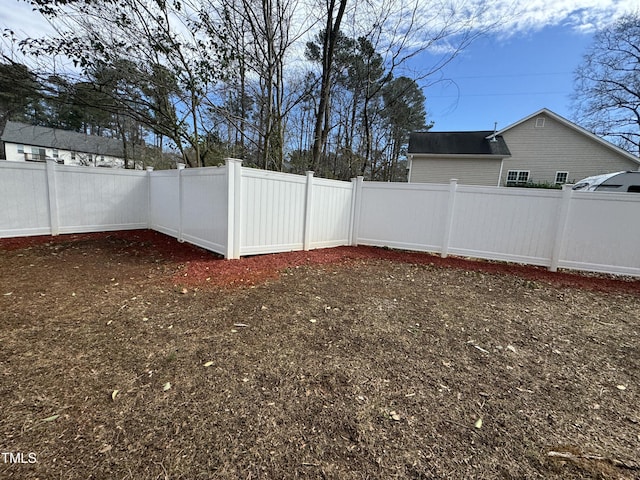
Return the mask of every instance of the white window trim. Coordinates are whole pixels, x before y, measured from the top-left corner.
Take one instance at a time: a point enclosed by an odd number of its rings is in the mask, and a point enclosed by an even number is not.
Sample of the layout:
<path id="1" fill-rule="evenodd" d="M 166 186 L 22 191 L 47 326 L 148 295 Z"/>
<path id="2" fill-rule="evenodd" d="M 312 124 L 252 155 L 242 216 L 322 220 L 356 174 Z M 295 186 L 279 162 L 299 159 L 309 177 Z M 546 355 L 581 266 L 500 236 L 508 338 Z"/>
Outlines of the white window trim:
<path id="1" fill-rule="evenodd" d="M 545 124 L 545 117 L 537 117 L 535 120 L 535 128 L 544 128 Z"/>
<path id="2" fill-rule="evenodd" d="M 556 171 L 555 176 L 555 184 L 558 185 L 566 184 L 568 181 L 569 176 L 569 172 L 567 171 Z M 566 174 L 565 181 L 558 181 L 558 175 L 561 174 Z"/>
<path id="3" fill-rule="evenodd" d="M 505 179 L 505 184 L 507 185 L 511 183 L 515 184 L 515 185 L 528 183 L 530 179 L 530 171 L 526 170 L 508 170 Z M 521 181 L 519 180 L 521 172 L 522 173 L 526 173 L 527 177 L 526 181 Z M 515 173 L 516 179 L 517 180 L 509 180 L 509 174 L 511 173 Z"/>

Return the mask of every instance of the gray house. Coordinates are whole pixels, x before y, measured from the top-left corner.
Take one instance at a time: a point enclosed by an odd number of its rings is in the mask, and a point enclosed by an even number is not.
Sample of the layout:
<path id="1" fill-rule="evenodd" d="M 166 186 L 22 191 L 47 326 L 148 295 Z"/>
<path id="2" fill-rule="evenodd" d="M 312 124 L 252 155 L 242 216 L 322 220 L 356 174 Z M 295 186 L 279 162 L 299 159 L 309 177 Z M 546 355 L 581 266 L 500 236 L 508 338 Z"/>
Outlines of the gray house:
<path id="1" fill-rule="evenodd" d="M 640 159 L 547 109 L 543 109 L 501 130 L 495 131 L 451 132 L 413 132 L 410 137 L 408 153 L 409 161 L 409 183 L 446 183 L 453 178 L 457 178 L 460 184 L 499 186 L 513 186 L 536 183 L 560 184 L 573 182 L 583 178 L 604 173 L 627 170 L 640 170 Z"/>
<path id="2" fill-rule="evenodd" d="M 122 141 L 112 138 L 88 135 L 75 132 L 8 121 L 0 139 L 3 145 L 4 159 L 10 161 L 32 161 L 41 162 L 52 159 L 61 164 L 113 167 L 124 167 L 124 157 Z"/>

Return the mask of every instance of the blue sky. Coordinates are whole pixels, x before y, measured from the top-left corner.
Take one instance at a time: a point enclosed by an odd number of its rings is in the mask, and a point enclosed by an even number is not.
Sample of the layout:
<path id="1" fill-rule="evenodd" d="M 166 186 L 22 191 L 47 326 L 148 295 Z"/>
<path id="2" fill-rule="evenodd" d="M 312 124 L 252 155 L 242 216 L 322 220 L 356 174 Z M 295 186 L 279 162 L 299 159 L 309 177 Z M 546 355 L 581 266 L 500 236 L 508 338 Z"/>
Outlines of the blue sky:
<path id="1" fill-rule="evenodd" d="M 545 107 L 571 120 L 570 98 L 573 91 L 573 75 L 593 37 L 592 33 L 578 32 L 570 28 L 561 26 L 549 26 L 537 31 L 500 39 L 493 36 L 487 36 L 478 40 L 445 67 L 442 73 L 445 80 L 425 89 L 429 119 L 435 122 L 433 130 L 444 131 L 467 130 L 493 130 L 495 121 L 501 129 Z"/>
<path id="2" fill-rule="evenodd" d="M 478 39 L 441 71 L 444 80 L 426 88 L 428 119 L 435 122 L 434 130 L 492 130 L 496 121 L 500 130 L 544 107 L 572 120 L 570 96 L 573 92 L 573 74 L 592 39 L 596 27 L 601 27 L 627 13 L 640 10 L 638 0 L 492 0 L 487 4 L 482 0 L 450 0 L 464 8 L 486 9 L 478 22 L 479 26 L 496 18 L 502 19 L 493 32 Z M 0 29 L 9 28 L 35 36 L 48 28 L 40 15 L 30 11 L 31 7 L 19 0 L 4 0 L 15 4 L 15 8 L 0 10 Z M 420 9 L 435 19 L 432 3 L 418 0 Z M 425 54 L 411 67 L 420 72 L 420 61 L 429 62 L 429 55 Z"/>

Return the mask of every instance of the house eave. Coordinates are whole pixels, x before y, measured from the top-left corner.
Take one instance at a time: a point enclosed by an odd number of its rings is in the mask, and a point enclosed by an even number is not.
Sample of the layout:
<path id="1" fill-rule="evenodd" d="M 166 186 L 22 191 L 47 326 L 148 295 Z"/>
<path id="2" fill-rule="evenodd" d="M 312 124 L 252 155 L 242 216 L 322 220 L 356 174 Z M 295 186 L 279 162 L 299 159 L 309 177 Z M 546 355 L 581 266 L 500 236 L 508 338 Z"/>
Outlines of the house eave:
<path id="1" fill-rule="evenodd" d="M 480 161 L 487 160 L 500 160 L 511 157 L 511 155 L 485 155 L 463 154 L 437 154 L 417 153 L 413 153 L 409 152 L 409 156 L 413 159 L 454 159 L 476 160 Z"/>

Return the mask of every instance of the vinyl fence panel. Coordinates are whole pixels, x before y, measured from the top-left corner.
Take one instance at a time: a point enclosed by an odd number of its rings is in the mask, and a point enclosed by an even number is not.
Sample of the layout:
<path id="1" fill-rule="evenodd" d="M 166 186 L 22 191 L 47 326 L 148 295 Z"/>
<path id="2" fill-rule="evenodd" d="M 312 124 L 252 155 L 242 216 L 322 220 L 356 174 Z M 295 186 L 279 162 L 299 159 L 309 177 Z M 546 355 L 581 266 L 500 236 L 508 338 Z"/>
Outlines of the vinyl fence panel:
<path id="1" fill-rule="evenodd" d="M 147 228 L 148 211 L 147 173 L 141 171 L 71 166 L 56 166 L 56 181 L 59 233 L 75 233 Z"/>
<path id="2" fill-rule="evenodd" d="M 51 234 L 46 165 L 42 164 L 26 164 L 15 162 L 2 161 L 0 165 L 0 193 L 1 197 L 0 210 L 0 238 Z"/>
<path id="3" fill-rule="evenodd" d="M 300 250 L 304 248 L 304 230 L 306 191 L 306 178 L 302 176 L 273 172 L 269 172 L 248 168 L 242 168 L 240 219 L 240 254 L 245 255 Z"/>
<path id="4" fill-rule="evenodd" d="M 364 182 L 361 192 L 358 226 L 356 234 L 356 243 L 377 246 L 383 246 L 420 251 L 441 252 L 445 234 L 447 205 L 449 200 L 449 188 L 445 185 L 386 183 Z"/>
<path id="5" fill-rule="evenodd" d="M 223 255 L 226 251 L 227 231 L 227 171 L 225 167 L 209 167 L 196 169 L 180 170 L 182 184 L 181 188 L 182 196 L 180 201 L 181 209 L 181 234 L 180 239 Z"/>
<path id="6" fill-rule="evenodd" d="M 153 229 L 178 239 L 180 224 L 180 213 L 179 174 L 178 170 L 162 170 L 164 171 L 151 172 L 149 179 L 149 203 L 150 207 L 149 216 L 149 226 Z"/>
<path id="7" fill-rule="evenodd" d="M 640 195 L 590 192 L 572 192 L 569 185 L 563 191 L 516 188 L 445 185 L 417 184 L 378 184 L 365 182 L 361 189 L 356 221 L 355 243 L 441 253 L 444 257 L 449 254 L 546 266 L 555 271 L 557 267 L 640 276 L 640 220 Z"/>
<path id="8" fill-rule="evenodd" d="M 640 275 L 640 194 L 634 193 L 573 192 L 570 203 L 568 219 L 562 245 L 559 266 L 573 269 L 635 275 Z"/>
<path id="9" fill-rule="evenodd" d="M 549 266 L 554 244 L 557 216 L 562 196 L 560 191 L 538 190 L 527 188 L 507 188 L 459 186 L 456 192 L 449 252 L 453 254 L 482 258 Z"/>
<path id="10" fill-rule="evenodd" d="M 314 178 L 311 184 L 310 233 L 309 248 L 322 248 L 349 245 L 350 241 L 350 233 L 352 218 L 352 207 L 353 183 L 347 182 Z"/>
<path id="11" fill-rule="evenodd" d="M 3 205 L 0 216 L 0 236 L 14 236 L 107 231 L 146 228 L 148 211 L 148 198 L 146 193 L 147 177 L 145 172 L 59 165 L 50 161 L 45 164 L 30 164 L 19 162 L 0 162 L 0 189 Z"/>

